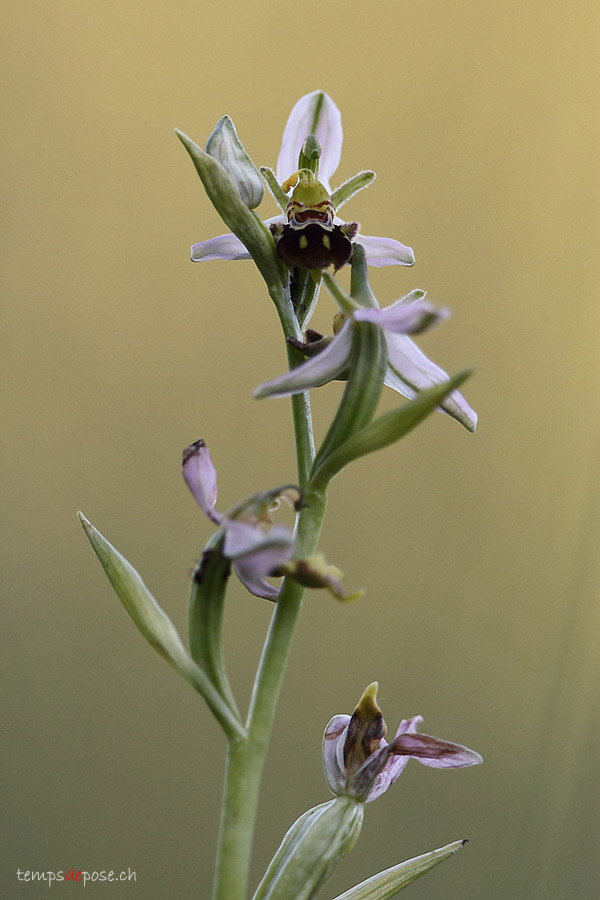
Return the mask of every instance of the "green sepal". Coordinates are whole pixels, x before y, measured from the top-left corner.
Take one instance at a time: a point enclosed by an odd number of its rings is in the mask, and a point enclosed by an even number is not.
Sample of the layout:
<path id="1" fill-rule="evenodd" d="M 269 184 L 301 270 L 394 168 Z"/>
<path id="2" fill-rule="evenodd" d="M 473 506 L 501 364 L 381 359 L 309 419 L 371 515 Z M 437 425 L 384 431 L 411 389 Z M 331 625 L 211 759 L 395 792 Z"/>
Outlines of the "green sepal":
<path id="1" fill-rule="evenodd" d="M 199 147 L 185 134 L 175 129 L 177 135 L 189 154 L 210 200 L 225 223 L 244 245 L 252 257 L 267 284 L 281 290 L 284 269 L 277 256 L 270 231 L 257 214 L 246 206 L 233 182 L 224 167 L 215 159 Z"/>
<path id="2" fill-rule="evenodd" d="M 335 416 L 316 456 L 310 483 L 315 484 L 315 476 L 328 462 L 332 455 L 336 455 L 356 431 L 368 425 L 375 413 L 381 393 L 387 364 L 387 348 L 383 330 L 376 325 L 366 322 L 354 322 L 353 327 L 353 341 L 347 381 L 343 396 Z"/>
<path id="3" fill-rule="evenodd" d="M 260 171 L 273 197 L 283 212 L 285 212 L 290 199 L 281 187 L 274 172 L 268 167 L 260 166 Z"/>
<path id="4" fill-rule="evenodd" d="M 331 196 L 331 200 L 336 210 L 340 208 L 345 203 L 353 196 L 360 191 L 370 186 L 377 176 L 373 171 L 362 171 L 337 187 L 333 192 Z"/>
<path id="5" fill-rule="evenodd" d="M 467 841 L 457 841 L 404 862 L 379 873 L 337 896 L 334 900 L 391 900 L 397 893 L 444 860 L 455 854 Z"/>
<path id="6" fill-rule="evenodd" d="M 416 398 L 397 409 L 388 412 L 351 434 L 346 441 L 315 466 L 309 485 L 310 489 L 321 489 L 343 468 L 355 459 L 383 448 L 401 439 L 436 409 L 448 394 L 459 387 L 471 374 L 473 370 L 464 370 L 441 384 L 420 392 Z"/>
<path id="7" fill-rule="evenodd" d="M 81 512 L 77 514 L 89 540 L 111 584 L 139 631 L 161 656 L 193 687 L 202 695 L 230 739 L 243 739 L 246 734 L 237 714 L 224 700 L 203 669 L 195 663 L 186 650 L 174 624 L 156 601 L 136 570 L 94 527 Z"/>
<path id="8" fill-rule="evenodd" d="M 252 900 L 311 900 L 339 863 L 351 850 L 359 836 L 364 814 L 364 805 L 351 797 L 343 796 L 322 804 L 306 812 L 291 826 L 270 864 L 254 895 Z"/>
<path id="9" fill-rule="evenodd" d="M 221 554 L 224 537 L 221 529 L 213 537 L 205 549 L 202 558 L 193 571 L 188 608 L 188 635 L 191 657 L 206 673 L 229 707 L 239 715 L 236 703 L 226 672 L 223 651 L 222 626 L 225 595 L 231 568 L 231 562 Z"/>
<path id="10" fill-rule="evenodd" d="M 239 139 L 234 123 L 229 116 L 223 116 L 217 123 L 207 142 L 206 152 L 222 165 L 232 180 L 245 204 L 251 209 L 256 208 L 262 201 L 264 194 L 264 185 L 260 173 Z"/>

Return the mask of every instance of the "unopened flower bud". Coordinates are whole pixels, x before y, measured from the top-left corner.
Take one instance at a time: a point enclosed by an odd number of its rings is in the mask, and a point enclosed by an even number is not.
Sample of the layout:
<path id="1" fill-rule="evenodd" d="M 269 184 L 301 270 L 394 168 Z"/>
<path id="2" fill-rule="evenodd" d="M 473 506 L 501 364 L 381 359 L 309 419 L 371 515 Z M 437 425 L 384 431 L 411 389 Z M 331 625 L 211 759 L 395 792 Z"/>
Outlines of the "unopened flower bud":
<path id="1" fill-rule="evenodd" d="M 227 116 L 223 116 L 218 122 L 208 140 L 206 147 L 206 152 L 220 163 L 227 172 L 238 190 L 245 204 L 251 209 L 256 208 L 263 199 L 264 191 L 263 179 L 239 139 L 233 121 Z"/>

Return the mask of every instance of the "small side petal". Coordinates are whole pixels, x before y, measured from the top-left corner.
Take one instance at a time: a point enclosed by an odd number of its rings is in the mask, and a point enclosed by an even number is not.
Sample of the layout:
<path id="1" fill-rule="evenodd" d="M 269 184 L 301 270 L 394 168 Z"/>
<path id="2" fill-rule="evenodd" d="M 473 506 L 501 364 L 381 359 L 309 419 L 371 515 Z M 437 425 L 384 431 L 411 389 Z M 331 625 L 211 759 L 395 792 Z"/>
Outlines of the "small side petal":
<path id="1" fill-rule="evenodd" d="M 341 331 L 323 351 L 282 376 L 259 386 L 254 393 L 255 397 L 260 398 L 268 396 L 281 397 L 302 392 L 311 388 L 320 386 L 334 379 L 343 372 L 349 363 L 352 347 L 352 321 L 348 320 Z"/>
<path id="2" fill-rule="evenodd" d="M 233 234 L 229 233 L 201 242 L 194 244 L 191 249 L 191 259 L 193 262 L 220 259 L 226 260 L 249 259 L 252 257 L 242 242 L 236 237 Z"/>
<path id="3" fill-rule="evenodd" d="M 408 336 L 387 331 L 386 336 L 388 351 L 388 366 L 384 380 L 385 384 L 409 399 L 413 399 L 418 392 L 449 380 L 447 373 L 428 358 Z M 477 423 L 477 415 L 459 391 L 454 391 L 441 403 L 441 409 L 466 427 L 468 431 L 475 432 Z"/>
<path id="4" fill-rule="evenodd" d="M 362 244 L 365 249 L 368 265 L 375 267 L 381 267 L 395 265 L 412 266 L 416 263 L 413 249 L 391 238 L 368 236 L 361 233 L 356 238 L 356 242 Z"/>
<path id="5" fill-rule="evenodd" d="M 187 485 L 206 516 L 217 524 L 221 524 L 222 518 L 214 509 L 217 496 L 217 488 L 216 471 L 212 463 L 210 453 L 203 440 L 199 439 L 183 451 L 182 473 Z"/>
<path id="6" fill-rule="evenodd" d="M 281 183 L 297 170 L 300 151 L 304 141 L 309 134 L 315 134 L 321 143 L 322 151 L 319 167 L 319 179 L 331 194 L 329 180 L 338 167 L 341 157 L 343 135 L 340 111 L 329 95 L 321 91 L 315 91 L 300 98 L 291 111 L 284 131 L 281 148 L 277 164 L 277 179 Z"/>
<path id="7" fill-rule="evenodd" d="M 449 309 L 437 309 L 428 302 L 418 302 L 394 305 L 381 309 L 375 309 L 367 308 L 358 310 L 354 315 L 355 320 L 368 321 L 394 333 L 405 334 L 421 333 L 449 316 Z"/>
<path id="8" fill-rule="evenodd" d="M 438 768 L 452 768 L 465 767 L 482 763 L 482 758 L 478 753 L 463 746 L 445 741 L 431 736 L 407 732 L 394 739 L 392 753 L 414 758 L 426 766 Z"/>

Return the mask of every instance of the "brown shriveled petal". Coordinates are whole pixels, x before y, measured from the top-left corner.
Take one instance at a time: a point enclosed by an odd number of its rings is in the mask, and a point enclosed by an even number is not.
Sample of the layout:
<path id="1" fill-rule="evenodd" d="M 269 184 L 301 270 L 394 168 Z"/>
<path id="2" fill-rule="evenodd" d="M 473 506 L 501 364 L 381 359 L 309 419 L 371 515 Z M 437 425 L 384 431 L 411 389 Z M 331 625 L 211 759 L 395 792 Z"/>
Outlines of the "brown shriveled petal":
<path id="1" fill-rule="evenodd" d="M 391 745 L 393 755 L 413 757 L 423 764 L 431 767 L 442 768 L 454 768 L 468 766 L 480 763 L 482 759 L 478 753 L 463 746 L 442 740 L 433 736 L 418 734 L 407 733 L 397 736 Z"/>
<path id="2" fill-rule="evenodd" d="M 298 350 L 306 357 L 314 356 L 321 352 L 332 340 L 333 336 L 325 336 L 318 332 L 312 329 L 308 329 L 305 333 L 305 341 L 301 341 L 292 337 L 288 337 L 287 341 Z"/>
<path id="3" fill-rule="evenodd" d="M 370 685 L 365 690 L 350 720 L 344 748 L 344 761 L 346 772 L 350 776 L 359 769 L 368 758 L 380 748 L 381 742 L 387 732 L 387 727 L 376 701 L 378 685 L 375 681 Z"/>

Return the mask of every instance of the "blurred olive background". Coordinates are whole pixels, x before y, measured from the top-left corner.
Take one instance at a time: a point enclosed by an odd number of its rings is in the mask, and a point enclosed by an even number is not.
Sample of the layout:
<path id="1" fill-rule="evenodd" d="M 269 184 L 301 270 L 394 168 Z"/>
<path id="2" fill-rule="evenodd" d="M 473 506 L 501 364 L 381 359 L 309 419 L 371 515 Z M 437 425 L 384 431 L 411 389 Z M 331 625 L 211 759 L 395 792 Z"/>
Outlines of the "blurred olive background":
<path id="1" fill-rule="evenodd" d="M 454 315 L 419 342 L 448 371 L 477 367 L 464 391 L 481 416 L 476 436 L 437 414 L 401 444 L 356 464 L 333 483 L 322 549 L 344 570 L 347 589 L 367 588 L 365 599 L 346 608 L 318 591 L 308 595 L 285 685 L 264 781 L 253 876 L 257 881 L 285 830 L 303 810 L 328 798 L 320 761 L 321 732 L 331 714 L 351 711 L 363 688 L 376 678 L 390 730 L 401 717 L 422 713 L 427 732 L 479 749 L 486 763 L 475 769 L 439 772 L 411 763 L 395 788 L 369 808 L 361 840 L 322 894 L 328 898 L 384 867 L 461 837 L 471 839 L 467 849 L 410 888 L 411 898 L 595 898 L 599 875 L 600 616 L 598 606 L 598 92 L 596 3 L 444 1 L 304 4 L 38 0 L 8 9 L 4 158 L 6 294 L 2 331 L 3 562 L 7 686 L 7 829 L 3 897 L 46 896 L 46 886 L 17 884 L 16 869 L 135 869 L 136 884 L 87 887 L 88 895 L 140 898 L 209 898 L 220 801 L 224 740 L 201 701 L 140 638 L 114 596 L 75 518 L 79 507 L 137 567 L 181 630 L 185 629 L 188 574 L 211 530 L 180 479 L 180 450 L 199 436 L 206 438 L 218 470 L 221 509 L 250 492 L 295 479 L 288 401 L 253 401 L 252 387 L 284 370 L 285 355 L 275 314 L 252 262 L 189 264 L 188 246 L 224 231 L 172 129 L 179 126 L 203 145 L 218 117 L 228 112 L 256 163 L 275 165 L 286 116 L 299 95 L 320 87 L 342 108 L 346 143 L 336 183 L 368 167 L 379 179 L 343 210 L 368 233 L 394 236 L 416 248 L 417 266 L 372 271 L 372 285 L 383 305 L 418 285 Z M 244 704 L 272 607 L 231 584 L 227 629 L 231 675 Z M 341 393 L 337 384 L 313 393 L 316 428 L 322 433 Z M 334 304 L 324 292 L 314 326 L 329 330 Z M 381 406 L 391 409 L 400 399 L 387 392 Z M 267 196 L 264 217 L 276 211 Z"/>

